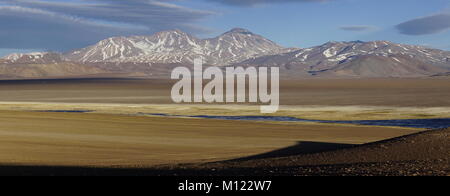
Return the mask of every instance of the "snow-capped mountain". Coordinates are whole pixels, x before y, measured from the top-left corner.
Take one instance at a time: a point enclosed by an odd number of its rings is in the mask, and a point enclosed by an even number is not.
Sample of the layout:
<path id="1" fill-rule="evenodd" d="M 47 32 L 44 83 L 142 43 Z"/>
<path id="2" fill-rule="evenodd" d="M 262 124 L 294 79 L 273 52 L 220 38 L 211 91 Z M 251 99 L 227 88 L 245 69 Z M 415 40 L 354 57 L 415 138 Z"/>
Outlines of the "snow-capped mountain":
<path id="1" fill-rule="evenodd" d="M 25 76 L 29 73 L 36 73 L 32 77 L 53 75 L 57 73 L 63 76 L 67 73 L 73 75 L 77 73 L 77 69 L 83 70 L 78 75 L 83 75 L 90 71 L 96 74 L 128 74 L 149 77 L 167 77 L 172 69 L 180 64 L 192 64 L 194 58 L 203 57 L 207 65 L 216 66 L 279 66 L 282 75 L 296 78 L 309 77 L 419 77 L 448 75 L 450 71 L 450 52 L 419 46 L 400 44 L 384 41 L 364 42 L 360 41 L 346 42 L 331 42 L 315 47 L 300 49 L 284 48 L 261 36 L 244 29 L 234 29 L 217 37 L 208 39 L 200 39 L 178 30 L 162 32 L 149 36 L 115 37 L 103 40 L 92 46 L 65 54 L 43 52 L 24 54 L 12 54 L 0 59 L 1 70 L 0 75 L 7 73 L 8 77 L 19 76 Z"/>
<path id="2" fill-rule="evenodd" d="M 349 75 L 360 76 L 383 77 L 394 77 L 410 75 L 412 76 L 427 75 L 450 70 L 450 52 L 418 46 L 399 44 L 393 43 L 386 41 L 378 41 L 368 42 L 357 41 L 353 42 L 329 42 L 320 46 L 298 50 L 293 52 L 250 59 L 242 62 L 236 65 L 269 66 L 279 66 L 289 71 L 293 74 L 304 75 Z"/>
<path id="3" fill-rule="evenodd" d="M 2 58 L 8 63 L 19 64 L 41 64 L 48 63 L 46 64 L 52 63 L 56 63 L 64 61 L 64 59 L 62 55 L 58 53 L 48 52 L 35 52 L 31 53 L 16 53 L 8 55 Z"/>
<path id="4" fill-rule="evenodd" d="M 0 79 L 20 79 L 43 78 L 49 78 L 80 77 L 95 77 L 100 74 L 111 73 L 108 71 L 94 66 L 68 61 L 63 58 L 62 54 L 50 52 L 35 52 L 31 53 L 25 53 L 21 54 L 19 53 L 7 55 L 0 60 Z"/>
<path id="5" fill-rule="evenodd" d="M 192 63 L 195 58 L 202 57 L 206 60 L 206 64 L 218 66 L 241 62 L 247 59 L 268 55 L 280 54 L 292 50 L 284 48 L 269 40 L 259 35 L 254 34 L 247 30 L 236 28 L 215 38 L 207 39 L 200 39 L 178 30 L 161 32 L 148 36 L 116 37 L 103 40 L 96 44 L 80 50 L 76 50 L 65 55 L 66 58 L 73 61 L 90 62 L 141 63 Z"/>
<path id="6" fill-rule="evenodd" d="M 210 61 L 218 63 L 212 63 L 216 65 L 225 64 L 229 64 L 241 62 L 250 58 L 256 58 L 261 56 L 270 55 L 280 54 L 296 50 L 292 48 L 284 48 L 273 42 L 261 36 L 244 29 L 236 28 L 221 35 L 221 36 L 211 39 L 203 40 L 203 46 L 207 49 L 205 54 Z"/>

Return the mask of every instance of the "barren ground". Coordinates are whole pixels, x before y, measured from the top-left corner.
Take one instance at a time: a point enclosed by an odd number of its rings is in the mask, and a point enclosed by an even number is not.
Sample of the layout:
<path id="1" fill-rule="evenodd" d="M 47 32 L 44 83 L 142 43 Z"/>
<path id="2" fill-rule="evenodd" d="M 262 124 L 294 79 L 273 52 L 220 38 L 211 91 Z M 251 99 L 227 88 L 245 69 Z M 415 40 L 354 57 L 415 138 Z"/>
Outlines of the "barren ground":
<path id="1" fill-rule="evenodd" d="M 305 123 L 289 123 L 233 121 L 145 116 L 135 115 L 141 113 L 146 113 L 230 115 L 257 115 L 259 107 L 246 105 L 176 105 L 171 103 L 169 95 L 172 82 L 168 81 L 123 79 L 91 80 L 45 80 L 23 81 L 0 81 L 0 165 L 11 166 L 23 165 L 44 166 L 80 166 L 112 168 L 145 168 L 160 165 L 171 165 L 185 163 L 203 163 L 245 158 L 273 158 L 291 156 L 298 154 L 319 152 L 351 147 L 356 144 L 363 144 L 419 132 L 423 130 L 397 128 Z M 311 80 L 283 81 L 281 88 L 281 111 L 275 115 L 328 120 L 427 118 L 450 117 L 450 79 L 437 78 L 433 79 L 378 79 L 356 80 Z M 43 110 L 93 110 L 93 113 L 73 113 L 39 112 Z M 283 168 L 291 165 L 278 165 Z"/>

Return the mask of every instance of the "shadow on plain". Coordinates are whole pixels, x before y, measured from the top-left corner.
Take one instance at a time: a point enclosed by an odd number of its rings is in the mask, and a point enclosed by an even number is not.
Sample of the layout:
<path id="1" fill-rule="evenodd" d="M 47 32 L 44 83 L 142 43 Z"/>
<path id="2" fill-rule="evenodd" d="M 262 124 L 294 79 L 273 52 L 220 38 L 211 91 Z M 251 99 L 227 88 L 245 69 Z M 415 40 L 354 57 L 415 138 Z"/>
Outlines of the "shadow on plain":
<path id="1" fill-rule="evenodd" d="M 155 168 L 106 168 L 84 167 L 43 166 L 22 166 L 0 165 L 0 176 L 190 176 L 229 175 L 245 175 L 244 172 L 250 172 L 251 175 L 259 168 L 231 168 L 218 172 L 205 169 L 191 169 L 188 167 L 171 166 L 170 168 L 159 169 Z M 220 162 L 222 163 L 243 161 L 294 156 L 298 155 L 316 153 L 354 147 L 356 145 L 332 143 L 302 141 L 293 146 L 288 147 L 257 155 L 250 156 L 226 161 Z"/>

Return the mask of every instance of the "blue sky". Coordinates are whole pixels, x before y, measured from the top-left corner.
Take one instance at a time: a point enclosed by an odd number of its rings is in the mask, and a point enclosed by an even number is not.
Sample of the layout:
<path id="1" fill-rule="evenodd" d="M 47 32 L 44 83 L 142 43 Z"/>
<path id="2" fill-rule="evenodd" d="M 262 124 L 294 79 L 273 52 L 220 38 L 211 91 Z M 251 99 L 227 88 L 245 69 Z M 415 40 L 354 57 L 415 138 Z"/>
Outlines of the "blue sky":
<path id="1" fill-rule="evenodd" d="M 400 43 L 424 45 L 431 47 L 450 50 L 450 0 L 119 0 L 97 0 L 93 1 L 83 0 L 0 0 L 0 56 L 13 52 L 50 51 L 64 52 L 73 49 L 87 46 L 107 37 L 127 35 L 144 35 L 166 30 L 179 29 L 203 38 L 216 36 L 235 27 L 241 27 L 262 35 L 284 46 L 291 47 L 309 47 L 322 44 L 329 41 L 384 40 Z"/>

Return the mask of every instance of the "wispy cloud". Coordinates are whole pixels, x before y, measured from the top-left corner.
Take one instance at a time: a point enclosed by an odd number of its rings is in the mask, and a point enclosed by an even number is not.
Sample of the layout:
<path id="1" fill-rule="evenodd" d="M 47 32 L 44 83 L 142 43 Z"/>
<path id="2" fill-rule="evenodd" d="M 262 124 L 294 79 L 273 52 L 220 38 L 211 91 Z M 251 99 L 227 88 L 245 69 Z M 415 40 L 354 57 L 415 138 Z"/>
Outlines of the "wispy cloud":
<path id="1" fill-rule="evenodd" d="M 399 30 L 400 34 L 411 35 L 423 35 L 440 33 L 450 29 L 450 13 L 439 13 L 441 14 L 437 14 L 421 18 L 411 20 L 400 24 L 395 27 Z"/>
<path id="2" fill-rule="evenodd" d="M 91 44 L 101 39 L 113 36 L 125 35 L 148 34 L 169 29 L 180 29 L 192 33 L 200 33 L 205 31 L 204 28 L 196 26 L 195 23 L 200 20 L 214 14 L 208 11 L 197 10 L 172 4 L 165 1 L 164 2 L 153 0 L 100 0 L 92 1 L 82 0 L 66 2 L 56 1 L 32 0 L 3 0 L 3 4 L 0 4 L 0 43 L 1 48 L 44 48 L 52 50 L 66 50 Z"/>
<path id="3" fill-rule="evenodd" d="M 215 2 L 219 3 L 232 6 L 238 6 L 249 7 L 263 4 L 267 4 L 286 3 L 296 3 L 315 2 L 322 2 L 333 1 L 331 0 L 206 0 L 209 1 Z"/>
<path id="4" fill-rule="evenodd" d="M 360 32 L 369 31 L 377 29 L 375 26 L 365 25 L 349 25 L 345 26 L 340 26 L 339 28 L 340 30 L 349 31 Z"/>

